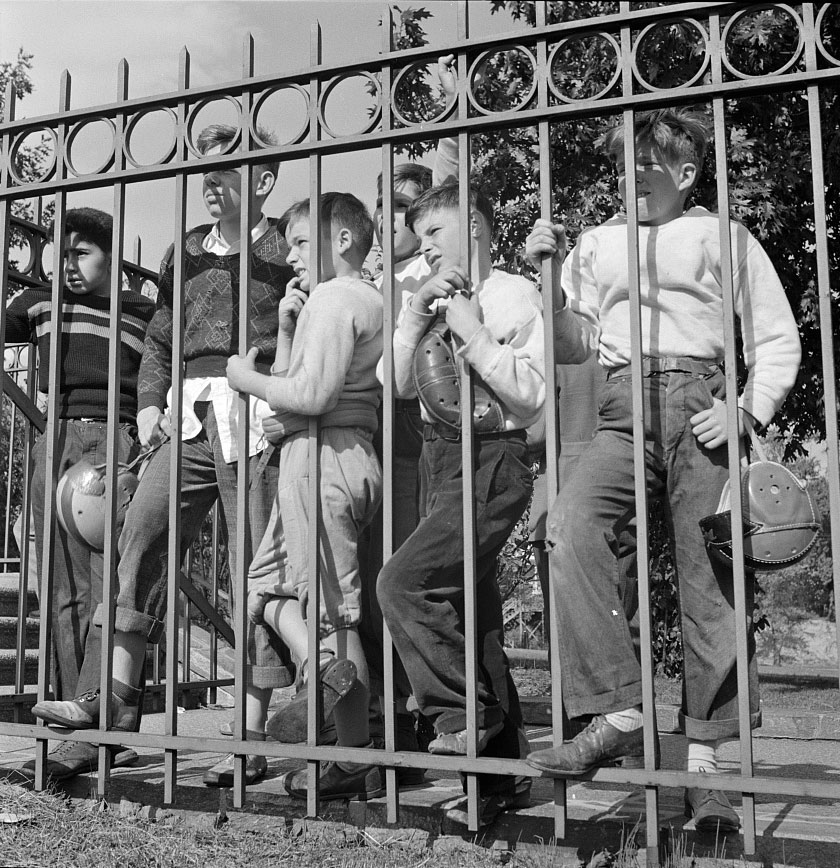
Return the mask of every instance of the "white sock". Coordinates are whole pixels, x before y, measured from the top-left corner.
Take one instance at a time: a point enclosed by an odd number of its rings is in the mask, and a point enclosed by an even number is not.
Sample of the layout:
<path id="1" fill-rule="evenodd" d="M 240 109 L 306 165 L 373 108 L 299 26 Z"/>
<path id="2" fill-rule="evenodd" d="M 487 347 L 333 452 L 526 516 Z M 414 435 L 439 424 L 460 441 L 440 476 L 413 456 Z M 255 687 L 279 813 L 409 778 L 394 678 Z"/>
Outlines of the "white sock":
<path id="1" fill-rule="evenodd" d="M 606 721 L 616 729 L 622 732 L 630 732 L 643 726 L 643 718 L 642 711 L 640 706 L 635 706 L 628 709 L 616 712 L 609 713 L 605 715 Z"/>
<path id="2" fill-rule="evenodd" d="M 716 754 L 716 740 L 706 741 L 690 740 L 688 746 L 687 772 L 714 774 L 718 772 Z"/>

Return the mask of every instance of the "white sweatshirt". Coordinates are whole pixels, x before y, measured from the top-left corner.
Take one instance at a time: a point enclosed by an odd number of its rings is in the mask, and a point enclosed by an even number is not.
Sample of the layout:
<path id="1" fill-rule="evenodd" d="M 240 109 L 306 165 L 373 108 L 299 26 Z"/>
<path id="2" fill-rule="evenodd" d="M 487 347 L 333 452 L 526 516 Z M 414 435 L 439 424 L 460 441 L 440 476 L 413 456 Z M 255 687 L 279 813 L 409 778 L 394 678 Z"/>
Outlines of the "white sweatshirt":
<path id="1" fill-rule="evenodd" d="M 718 216 L 701 207 L 694 207 L 673 221 L 657 226 L 639 225 L 640 282 L 642 313 L 642 355 L 654 357 L 685 356 L 711 360 L 724 358 L 722 273 Z M 561 284 L 568 301 L 555 315 L 555 342 L 558 362 L 579 362 L 596 350 L 601 364 L 609 369 L 631 362 L 627 224 L 625 215 L 616 215 L 604 224 L 584 231 L 563 265 Z M 740 317 L 744 356 L 749 375 L 738 404 L 765 426 L 774 417 L 796 379 L 801 353 L 797 325 L 775 269 L 762 247 L 742 224 L 731 222 L 734 297 L 736 314 Z"/>

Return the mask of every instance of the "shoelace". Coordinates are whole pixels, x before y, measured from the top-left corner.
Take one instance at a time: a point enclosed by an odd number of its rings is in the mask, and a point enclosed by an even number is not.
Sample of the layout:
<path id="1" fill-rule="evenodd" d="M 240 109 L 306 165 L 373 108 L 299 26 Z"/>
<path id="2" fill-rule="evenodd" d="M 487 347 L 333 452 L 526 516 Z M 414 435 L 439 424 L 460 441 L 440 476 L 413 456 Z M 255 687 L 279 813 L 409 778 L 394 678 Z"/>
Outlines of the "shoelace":
<path id="1" fill-rule="evenodd" d="M 99 688 L 88 692 L 76 698 L 72 701 L 78 702 L 82 702 L 93 701 L 98 697 L 100 693 L 100 689 Z"/>
<path id="2" fill-rule="evenodd" d="M 70 741 L 64 740 L 54 749 L 49 753 L 49 757 L 54 758 L 58 757 L 60 758 L 74 751 L 80 743 L 75 741 Z"/>

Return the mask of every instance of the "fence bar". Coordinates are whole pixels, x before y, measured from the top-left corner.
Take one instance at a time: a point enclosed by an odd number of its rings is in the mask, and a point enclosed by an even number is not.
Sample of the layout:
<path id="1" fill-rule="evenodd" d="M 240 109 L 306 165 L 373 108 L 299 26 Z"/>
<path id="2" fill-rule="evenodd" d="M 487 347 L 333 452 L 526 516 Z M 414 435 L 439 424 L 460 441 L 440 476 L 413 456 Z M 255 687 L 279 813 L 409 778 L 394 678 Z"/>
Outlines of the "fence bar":
<path id="1" fill-rule="evenodd" d="M 234 738 L 247 740 L 246 717 L 248 621 L 247 610 L 247 574 L 252 552 L 250 544 L 250 519 L 248 503 L 250 481 L 249 464 L 249 421 L 250 395 L 240 391 L 237 401 L 237 445 L 236 562 L 231 565 L 231 593 L 235 638 L 234 686 L 235 692 Z M 238 352 L 243 356 L 249 349 L 251 258 L 251 228 L 254 216 L 251 192 L 255 166 L 247 162 L 240 168 L 240 190 L 241 206 L 239 236 L 240 240 Z M 245 802 L 245 778 L 247 755 L 234 754 L 233 807 L 242 808 Z M 250 33 L 244 38 L 242 64 L 242 78 L 248 80 L 254 73 L 254 40 Z M 242 149 L 249 149 L 253 145 L 250 118 L 252 106 L 249 93 L 242 106 Z"/>
<path id="2" fill-rule="evenodd" d="M 740 480 L 740 458 L 741 444 L 739 438 L 730 436 L 727 442 L 731 501 L 734 601 L 735 606 L 739 733 L 742 774 L 750 777 L 754 774 L 752 748 L 747 625 L 752 619 L 752 613 L 747 613 L 743 531 L 743 501 Z M 725 103 L 721 97 L 712 100 L 714 124 L 715 157 L 721 257 L 721 279 L 723 287 L 723 323 L 724 329 L 727 419 L 728 432 L 737 432 L 739 428 L 738 392 L 732 244 L 729 211 L 728 168 L 726 141 Z M 756 853 L 754 796 L 744 791 L 742 803 L 742 819 L 745 853 L 751 855 Z M 710 15 L 710 28 L 713 81 L 722 79 L 721 59 L 723 48 L 720 37 L 720 19 L 718 15 Z"/>
<path id="3" fill-rule="evenodd" d="M 308 696 L 307 745 L 320 744 L 320 722 L 323 716 L 320 683 L 320 535 L 321 515 L 320 492 L 320 418 L 313 415 L 309 422 L 308 448 L 309 452 L 309 520 L 307 549 L 308 605 Z M 314 291 L 321 279 L 321 193 L 322 171 L 320 154 L 312 154 L 309 159 L 310 210 L 309 217 L 309 271 L 310 292 Z M 314 817 L 319 814 L 319 786 L 320 764 L 317 759 L 308 762 L 307 815 Z M 320 64 L 322 52 L 322 37 L 320 23 L 316 21 L 311 28 L 310 59 L 313 66 Z M 320 129 L 316 107 L 318 100 L 313 98 L 310 119 L 310 136 L 317 141 Z M 313 77 L 311 83 L 313 97 L 319 93 L 320 87 L 317 78 Z"/>
<path id="4" fill-rule="evenodd" d="M 176 175 L 175 198 L 175 234 L 173 264 L 171 416 L 169 500 L 169 517 L 165 677 L 166 681 L 164 718 L 166 736 L 177 736 L 177 691 L 178 673 L 179 587 L 181 568 L 181 511 L 180 506 L 182 442 L 181 433 L 183 409 L 183 368 L 185 316 L 184 308 L 185 252 L 187 197 L 187 175 L 183 172 Z M 177 777 L 177 749 L 167 749 L 164 756 L 164 803 L 174 803 Z M 187 103 L 184 99 L 178 106 L 178 124 L 177 147 L 182 158 L 186 157 L 188 132 L 187 127 Z M 189 86 L 191 57 L 185 46 L 179 57 L 179 88 L 185 91 Z"/>
<path id="5" fill-rule="evenodd" d="M 100 730 L 107 730 L 112 708 L 113 649 L 114 639 L 114 594 L 118 536 L 116 527 L 117 481 L 119 454 L 122 343 L 121 339 L 122 317 L 122 288 L 125 217 L 125 183 L 119 182 L 114 185 L 113 202 L 113 226 L 111 256 L 110 312 L 108 335 L 108 361 L 109 381 L 107 393 L 107 414 L 105 500 L 105 538 L 102 559 L 102 609 L 100 673 Z M 106 796 L 112 755 L 106 744 L 100 744 L 98 757 L 97 794 L 101 797 Z M 124 114 L 119 114 L 115 128 L 115 169 L 124 167 L 124 157 L 121 145 L 126 119 Z M 129 68 L 126 59 L 119 62 L 117 77 L 117 100 L 124 100 L 128 98 Z"/>
<path id="6" fill-rule="evenodd" d="M 50 662 L 51 658 L 54 560 L 56 555 L 56 502 L 55 493 L 58 469 L 56 452 L 58 443 L 62 347 L 63 341 L 63 253 L 66 209 L 66 194 L 60 191 L 56 193 L 53 229 L 53 263 L 50 328 L 52 337 L 48 370 L 49 393 L 45 439 L 45 485 L 43 515 L 43 532 L 41 566 L 42 586 L 40 634 L 39 638 L 38 701 L 45 700 L 50 676 Z M 35 789 L 42 790 L 47 786 L 46 765 L 48 742 L 46 737 L 36 742 Z M 65 157 L 66 125 L 59 123 L 56 147 L 56 172 L 59 177 L 64 177 Z M 71 79 L 68 70 L 63 70 L 60 83 L 60 111 L 69 110 Z"/>
<path id="7" fill-rule="evenodd" d="M 832 340 L 834 333 L 828 243 L 823 146 L 819 85 L 811 85 L 807 89 L 812 168 L 817 276 L 820 322 L 820 336 L 824 391 L 824 405 L 828 471 L 826 475 L 829 493 L 833 587 L 835 606 L 835 631 L 837 646 L 840 650 L 840 620 L 836 615 L 837 602 L 840 598 L 840 473 L 838 439 L 838 412 L 837 377 Z M 806 62 L 809 68 L 816 68 L 816 60 L 813 39 L 816 30 L 812 4 L 803 4 L 803 16 L 806 28 L 811 37 L 807 42 Z"/>
<path id="8" fill-rule="evenodd" d="M 558 459 L 561 447 L 559 439 L 557 374 L 555 358 L 554 333 L 555 301 L 553 293 L 555 263 L 549 256 L 541 262 L 541 284 L 545 337 L 545 461 L 547 509 L 551 509 L 559 493 Z M 562 676 L 559 649 L 559 629 L 557 608 L 546 599 L 543 607 L 549 611 L 552 732 L 553 746 L 560 746 L 566 736 L 563 719 Z M 551 147 L 550 124 L 546 119 L 538 123 L 539 159 L 540 213 L 542 219 L 553 220 Z M 554 833 L 557 839 L 565 839 L 568 815 L 567 796 L 567 782 L 565 778 L 555 778 L 553 782 L 554 798 Z M 538 69 L 542 71 L 538 78 L 538 100 L 540 107 L 549 105 L 547 44 L 543 39 L 537 43 Z M 537 28 L 546 27 L 548 15 L 548 0 L 541 0 L 535 7 Z M 549 558 L 549 584 L 552 589 L 556 581 L 553 563 Z"/>
<path id="9" fill-rule="evenodd" d="M 475 518 L 475 488 L 476 446 L 473 434 L 473 413 L 474 403 L 472 369 L 460 356 L 457 363 L 460 380 L 462 466 L 463 492 L 463 555 L 466 703 L 467 757 L 477 757 L 478 733 L 476 612 L 476 572 L 477 552 Z M 461 260 L 469 276 L 469 295 L 473 294 L 479 275 L 473 273 L 471 252 L 470 151 L 469 133 L 463 132 L 458 134 L 458 171 L 460 212 L 468 218 L 462 219 L 460 240 Z M 475 775 L 466 774 L 468 829 L 478 831 L 480 822 L 479 782 Z M 466 51 L 462 50 L 457 54 L 458 76 L 458 93 L 457 112 L 460 117 L 467 117 L 468 57 Z M 467 0 L 459 0 L 457 7 L 457 24 L 459 41 L 467 41 L 469 34 L 469 8 Z"/>
<path id="10" fill-rule="evenodd" d="M 650 586 L 649 523 L 646 472 L 646 427 L 644 401 L 643 336 L 641 317 L 641 292 L 638 208 L 636 174 L 635 110 L 631 107 L 623 111 L 625 168 L 629 291 L 630 297 L 629 312 L 630 322 L 634 473 L 636 510 L 638 594 L 641 654 L 642 698 L 645 762 L 648 768 L 654 767 L 657 735 L 654 698 L 650 619 Z M 645 835 L 647 860 L 650 865 L 659 865 L 658 791 L 656 787 L 645 787 Z M 633 94 L 631 27 L 625 25 L 621 30 L 621 58 L 622 88 L 625 96 Z M 621 2 L 620 11 L 629 16 L 630 3 Z"/>
<path id="11" fill-rule="evenodd" d="M 401 303 L 401 298 L 395 298 L 394 283 L 394 147 L 392 143 L 384 143 L 381 149 L 382 171 L 382 234 L 383 360 L 382 460 L 383 464 L 382 533 L 382 564 L 387 563 L 394 551 L 394 416 L 395 406 L 393 340 L 397 310 L 396 306 Z M 384 686 L 382 711 L 385 731 L 385 751 L 396 751 L 396 716 L 394 670 L 394 651 L 389 629 L 382 618 L 383 648 L 382 673 Z M 387 767 L 385 771 L 387 821 L 393 824 L 399 821 L 399 791 L 396 768 Z M 390 129 L 392 124 L 392 69 L 389 63 L 382 68 L 381 87 L 382 130 Z M 393 50 L 393 12 L 390 3 L 383 7 L 382 25 L 383 51 L 387 54 Z M 362 592 L 375 596 L 377 576 L 366 573 L 362 577 L 370 586 Z"/>

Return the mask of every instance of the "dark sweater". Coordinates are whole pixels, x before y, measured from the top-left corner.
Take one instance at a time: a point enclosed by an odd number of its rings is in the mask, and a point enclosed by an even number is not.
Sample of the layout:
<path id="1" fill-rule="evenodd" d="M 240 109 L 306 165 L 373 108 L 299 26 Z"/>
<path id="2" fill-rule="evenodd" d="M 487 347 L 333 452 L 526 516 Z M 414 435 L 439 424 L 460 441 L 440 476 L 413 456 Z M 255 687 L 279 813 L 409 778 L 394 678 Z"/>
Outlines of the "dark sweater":
<path id="1" fill-rule="evenodd" d="M 185 243 L 184 294 L 185 327 L 183 348 L 184 376 L 190 378 L 225 376 L 228 357 L 238 353 L 238 306 L 240 254 L 221 256 L 205 251 L 201 243 L 212 227 L 207 225 L 190 230 Z M 278 325 L 278 305 L 294 272 L 285 262 L 289 250 L 277 227 L 277 220 L 269 218 L 270 229 L 251 247 L 250 326 L 249 347 L 258 347 L 257 367 L 267 374 L 274 360 Z M 172 379 L 173 269 L 174 248 L 169 248 L 162 263 L 156 311 L 146 335 L 144 354 L 139 375 L 138 409 L 154 406 L 163 410 Z"/>
<path id="2" fill-rule="evenodd" d="M 79 296 L 65 289 L 63 296 L 63 325 L 61 347 L 59 418 L 106 418 L 110 373 L 108 367 L 108 330 L 110 322 L 110 298 L 106 296 Z M 6 312 L 5 339 L 7 343 L 29 343 L 37 345 L 39 356 L 39 391 L 48 392 L 50 385 L 48 381 L 51 343 L 51 289 L 32 288 L 23 291 L 11 301 Z M 121 422 L 135 422 L 137 409 L 137 378 L 143 347 L 144 334 L 154 311 L 152 300 L 132 291 L 122 293 L 120 413 Z"/>

